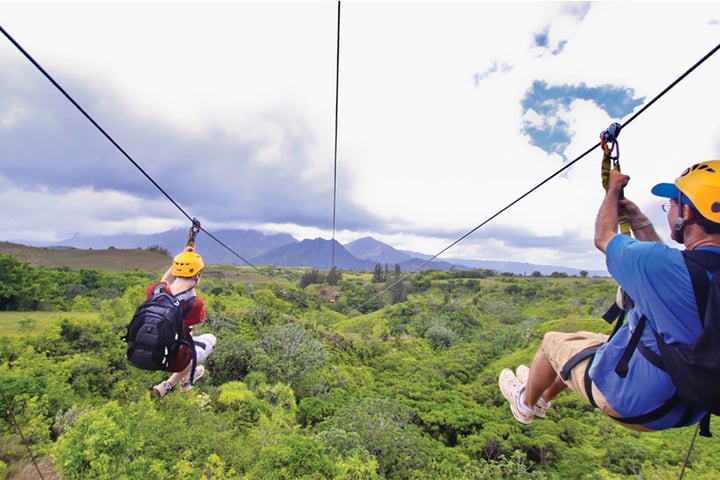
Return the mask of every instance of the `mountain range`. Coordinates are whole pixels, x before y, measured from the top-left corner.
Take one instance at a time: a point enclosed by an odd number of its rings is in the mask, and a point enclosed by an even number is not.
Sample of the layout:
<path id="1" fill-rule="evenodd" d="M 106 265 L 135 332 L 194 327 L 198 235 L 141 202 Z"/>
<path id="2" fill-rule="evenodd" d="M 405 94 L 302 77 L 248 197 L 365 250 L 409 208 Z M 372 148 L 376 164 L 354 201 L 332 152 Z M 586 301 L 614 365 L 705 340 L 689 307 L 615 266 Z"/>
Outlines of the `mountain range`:
<path id="1" fill-rule="evenodd" d="M 287 233 L 267 234 L 255 230 L 229 229 L 215 232 L 210 236 L 201 231 L 196 240 L 196 244 L 206 263 L 235 265 L 308 267 L 327 271 L 334 265 L 340 270 L 363 271 L 372 272 L 377 264 L 393 269 L 397 263 L 404 273 L 422 269 L 450 270 L 485 269 L 519 275 L 529 275 L 535 272 L 545 275 L 560 273 L 572 276 L 581 275 L 581 270 L 576 268 L 508 261 L 463 259 L 455 258 L 428 261 L 433 255 L 396 249 L 371 237 L 364 237 L 343 245 L 336 241 L 319 238 L 299 240 Z M 54 245 L 42 245 L 46 247 L 68 247 L 94 249 L 120 248 L 124 249 L 158 247 L 163 248 L 172 254 L 181 250 L 187 238 L 187 230 L 177 229 L 154 234 L 129 234 L 105 236 L 88 236 L 76 235 Z M 606 271 L 586 271 L 591 276 L 608 276 Z"/>

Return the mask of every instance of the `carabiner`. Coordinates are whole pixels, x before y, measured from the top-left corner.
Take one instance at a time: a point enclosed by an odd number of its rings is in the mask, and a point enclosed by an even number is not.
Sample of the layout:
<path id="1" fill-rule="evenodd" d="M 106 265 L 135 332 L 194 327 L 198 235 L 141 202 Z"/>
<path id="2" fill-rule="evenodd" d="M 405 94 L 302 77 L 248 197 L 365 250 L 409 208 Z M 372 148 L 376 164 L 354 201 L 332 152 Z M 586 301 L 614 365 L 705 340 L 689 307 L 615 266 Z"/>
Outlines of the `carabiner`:
<path id="1" fill-rule="evenodd" d="M 189 230 L 188 235 L 188 239 L 186 243 L 186 247 L 190 246 L 194 246 L 195 242 L 195 238 L 197 234 L 201 229 L 201 224 L 197 218 L 192 218 L 192 224 Z"/>
<path id="2" fill-rule="evenodd" d="M 601 146 L 605 155 L 609 157 L 613 160 L 613 166 L 617 166 L 619 158 L 619 144 L 617 138 L 619 136 L 622 126 L 618 123 L 612 123 L 605 131 L 601 132 L 600 137 Z"/>

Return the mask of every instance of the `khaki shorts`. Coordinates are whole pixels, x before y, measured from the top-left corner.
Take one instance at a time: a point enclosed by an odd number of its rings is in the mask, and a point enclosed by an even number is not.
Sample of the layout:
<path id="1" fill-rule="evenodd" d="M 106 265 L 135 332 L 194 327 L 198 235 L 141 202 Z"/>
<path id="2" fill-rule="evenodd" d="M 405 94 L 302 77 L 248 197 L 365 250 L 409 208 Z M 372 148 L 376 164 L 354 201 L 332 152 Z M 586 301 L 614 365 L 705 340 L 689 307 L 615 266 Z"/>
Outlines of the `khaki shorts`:
<path id="1" fill-rule="evenodd" d="M 598 346 L 607 341 L 608 335 L 582 331 L 572 333 L 550 332 L 545 334 L 540 348 L 545 354 L 554 369 L 559 375 L 566 362 L 577 353 Z M 577 364 L 571 371 L 569 377 L 564 383 L 584 399 L 591 403 L 585 386 L 585 373 L 589 364 L 589 358 Z M 610 406 L 603 395 L 597 388 L 593 381 L 591 385 L 593 398 L 599 409 L 611 417 L 621 417 L 618 413 Z M 622 424 L 631 429 L 641 431 L 649 430 L 639 425 Z"/>

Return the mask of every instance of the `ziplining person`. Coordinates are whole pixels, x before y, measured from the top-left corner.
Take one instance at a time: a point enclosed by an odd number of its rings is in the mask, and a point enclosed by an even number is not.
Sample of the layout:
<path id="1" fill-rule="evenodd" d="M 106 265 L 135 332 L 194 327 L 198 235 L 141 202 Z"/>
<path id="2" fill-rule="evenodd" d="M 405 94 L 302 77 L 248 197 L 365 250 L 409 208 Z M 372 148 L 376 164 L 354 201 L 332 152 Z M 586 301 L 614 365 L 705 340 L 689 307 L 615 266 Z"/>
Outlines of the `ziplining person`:
<path id="1" fill-rule="evenodd" d="M 204 321 L 206 313 L 205 307 L 201 298 L 196 296 L 195 288 L 200 280 L 204 264 L 201 256 L 195 252 L 195 246 L 186 246 L 184 251 L 174 257 L 172 264 L 165 273 L 160 281 L 149 285 L 146 292 L 148 299 L 158 285 L 164 286 L 167 292 L 177 296 L 186 291 L 192 295 L 192 299 L 183 302 L 184 327 L 186 331 L 186 336 L 191 336 L 194 346 L 197 365 L 193 380 L 190 378 L 193 366 L 192 356 L 193 352 L 183 344 L 176 358 L 165 370 L 172 373 L 169 377 L 151 388 L 159 398 L 166 396 L 179 382 L 181 386 L 180 391 L 184 393 L 192 389 L 194 381 L 200 379 L 204 374 L 204 368 L 203 364 L 214 350 L 217 340 L 213 334 L 207 333 L 197 336 L 192 336 L 192 326 Z"/>
<path id="2" fill-rule="evenodd" d="M 187 392 L 193 389 L 194 381 L 204 376 L 204 368 L 203 364 L 215 349 L 217 338 L 212 334 L 208 333 L 197 336 L 192 335 L 193 326 L 204 321 L 206 312 L 203 300 L 196 295 L 196 289 L 205 266 L 202 258 L 195 250 L 195 237 L 201 229 L 200 221 L 193 219 L 184 250 L 173 258 L 172 264 L 166 271 L 159 282 L 153 283 L 146 288 L 146 301 L 137 310 L 128 328 L 128 360 L 137 367 L 152 370 L 162 370 L 173 373 L 168 378 L 153 386 L 151 390 L 160 398 L 166 396 L 179 382 L 181 392 Z"/>
<path id="3" fill-rule="evenodd" d="M 720 160 L 712 160 L 691 166 L 672 183 L 660 183 L 651 188 L 654 195 L 670 200 L 663 205 L 673 240 L 685 246 L 685 252 L 663 244 L 650 221 L 637 205 L 624 197 L 623 190 L 631 178 L 614 167 L 609 173 L 606 193 L 596 217 L 594 241 L 596 247 L 605 254 L 608 271 L 633 301 L 621 306 L 626 312 L 626 322 L 618 326 L 611 336 L 589 332 L 547 332 L 529 367 L 520 366 L 516 373 L 504 368 L 499 377 L 499 386 L 515 419 L 522 424 L 530 424 L 534 418 L 544 417 L 554 397 L 568 387 L 623 426 L 640 431 L 652 431 L 697 424 L 708 412 L 679 397 L 676 384 L 662 365 L 661 347 L 665 344 L 692 344 L 701 335 L 704 310 L 699 308 L 694 285 L 699 275 L 708 284 L 708 272 L 720 268 Z M 617 232 L 620 215 L 626 215 L 635 238 Z M 691 269 L 692 259 L 711 256 L 713 266 Z"/>

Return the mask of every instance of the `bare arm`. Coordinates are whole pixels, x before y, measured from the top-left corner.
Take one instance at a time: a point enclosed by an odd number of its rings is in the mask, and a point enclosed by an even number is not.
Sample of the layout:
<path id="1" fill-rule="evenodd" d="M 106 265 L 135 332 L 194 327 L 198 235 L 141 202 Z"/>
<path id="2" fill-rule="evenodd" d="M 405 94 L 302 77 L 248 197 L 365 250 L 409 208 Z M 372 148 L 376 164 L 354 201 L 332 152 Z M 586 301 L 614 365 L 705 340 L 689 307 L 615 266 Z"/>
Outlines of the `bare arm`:
<path id="1" fill-rule="evenodd" d="M 163 275 L 161 279 L 161 282 L 165 282 L 165 283 L 169 284 L 173 276 L 172 273 L 172 264 L 166 271 Z"/>
<path id="2" fill-rule="evenodd" d="M 639 208 L 636 204 L 629 200 L 625 199 L 619 199 L 620 206 L 626 213 L 630 221 L 631 229 L 633 234 L 636 239 L 643 241 L 655 242 L 662 243 L 662 241 L 654 229 L 653 225 L 648 218 Z"/>
<path id="3" fill-rule="evenodd" d="M 620 202 L 620 197 L 622 190 L 629 180 L 629 176 L 622 174 L 618 169 L 612 169 L 610 173 L 608 185 L 608 189 L 599 209 L 596 219 L 594 242 L 597 248 L 604 253 L 610 240 L 617 234 Z"/>

